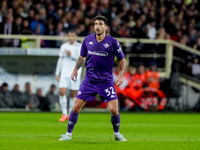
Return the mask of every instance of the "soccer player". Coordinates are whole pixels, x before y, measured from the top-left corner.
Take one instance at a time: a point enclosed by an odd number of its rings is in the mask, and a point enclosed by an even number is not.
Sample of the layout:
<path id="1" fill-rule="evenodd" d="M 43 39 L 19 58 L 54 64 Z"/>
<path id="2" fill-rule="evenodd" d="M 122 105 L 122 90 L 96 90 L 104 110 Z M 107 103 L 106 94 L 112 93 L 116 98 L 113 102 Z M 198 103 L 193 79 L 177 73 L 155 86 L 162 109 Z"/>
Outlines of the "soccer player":
<path id="1" fill-rule="evenodd" d="M 68 115 L 67 106 L 68 102 L 67 100 L 66 93 L 67 87 L 70 91 L 69 110 L 70 113 L 72 109 L 74 104 L 76 94 L 79 88 L 80 84 L 82 68 L 78 71 L 78 76 L 76 82 L 73 82 L 71 79 L 71 75 L 73 71 L 73 69 L 76 64 L 76 62 L 80 55 L 81 44 L 80 43 L 76 41 L 76 35 L 74 31 L 72 30 L 67 33 L 68 42 L 65 43 L 61 45 L 59 57 L 57 64 L 56 71 L 56 80 L 59 81 L 59 85 L 60 91 L 59 100 L 62 112 L 62 117 L 58 120 L 61 122 L 63 122 L 69 118 Z"/>
<path id="2" fill-rule="evenodd" d="M 71 76 L 72 80 L 75 81 L 78 75 L 79 68 L 83 65 L 87 56 L 87 69 L 85 77 L 76 96 L 75 101 L 74 107 L 70 114 L 68 124 L 67 133 L 58 140 L 71 140 L 72 134 L 73 129 L 78 119 L 79 113 L 84 105 L 88 101 L 93 101 L 97 94 L 101 95 L 108 104 L 108 108 L 110 109 L 111 115 L 111 122 L 113 126 L 115 140 L 122 141 L 127 141 L 119 132 L 120 120 L 120 115 L 118 109 L 118 99 L 115 90 L 113 80 L 113 67 L 115 55 L 120 60 L 119 67 L 120 71 L 118 76 L 116 80 L 116 85 L 118 86 L 122 85 L 123 81 L 122 79 L 123 77 L 125 66 L 125 60 L 123 52 L 118 41 L 110 36 L 106 34 L 107 24 L 107 19 L 103 16 L 96 16 L 94 19 L 94 29 L 96 34 L 90 35 L 85 38 L 82 44 L 80 56 L 77 61 L 76 65 Z"/>

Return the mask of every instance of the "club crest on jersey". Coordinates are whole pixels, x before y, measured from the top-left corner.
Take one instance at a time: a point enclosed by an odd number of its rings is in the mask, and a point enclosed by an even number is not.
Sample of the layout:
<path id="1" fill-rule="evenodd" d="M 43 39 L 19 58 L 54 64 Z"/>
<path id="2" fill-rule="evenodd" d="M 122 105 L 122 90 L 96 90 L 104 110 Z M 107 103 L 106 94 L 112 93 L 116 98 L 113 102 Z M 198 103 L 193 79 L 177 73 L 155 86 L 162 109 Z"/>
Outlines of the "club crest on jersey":
<path id="1" fill-rule="evenodd" d="M 106 48 L 110 47 L 109 46 L 108 43 L 104 44 L 105 49 Z"/>
<path id="2" fill-rule="evenodd" d="M 77 94 L 80 95 L 81 93 L 81 91 L 78 91 Z"/>

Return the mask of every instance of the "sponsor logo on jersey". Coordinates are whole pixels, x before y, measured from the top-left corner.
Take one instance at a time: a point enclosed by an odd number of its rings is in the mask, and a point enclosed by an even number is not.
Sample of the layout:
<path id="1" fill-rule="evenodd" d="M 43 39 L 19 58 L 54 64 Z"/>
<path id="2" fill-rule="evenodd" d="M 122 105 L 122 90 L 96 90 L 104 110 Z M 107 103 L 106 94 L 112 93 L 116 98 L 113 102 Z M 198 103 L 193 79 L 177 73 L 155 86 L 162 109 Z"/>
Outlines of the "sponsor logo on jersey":
<path id="1" fill-rule="evenodd" d="M 93 51 L 93 52 L 89 50 L 88 49 L 88 53 L 92 55 L 100 56 L 104 56 L 104 57 L 108 56 L 108 53 L 103 51 Z"/>
<path id="2" fill-rule="evenodd" d="M 116 51 L 119 53 L 122 51 L 121 47 Z"/>
<path id="3" fill-rule="evenodd" d="M 108 43 L 104 44 L 105 49 L 106 48 L 110 47 L 109 46 Z"/>
<path id="4" fill-rule="evenodd" d="M 88 43 L 91 45 L 93 45 L 93 42 L 91 41 Z"/>
<path id="5" fill-rule="evenodd" d="M 78 91 L 77 94 L 80 95 L 81 93 L 81 91 Z"/>

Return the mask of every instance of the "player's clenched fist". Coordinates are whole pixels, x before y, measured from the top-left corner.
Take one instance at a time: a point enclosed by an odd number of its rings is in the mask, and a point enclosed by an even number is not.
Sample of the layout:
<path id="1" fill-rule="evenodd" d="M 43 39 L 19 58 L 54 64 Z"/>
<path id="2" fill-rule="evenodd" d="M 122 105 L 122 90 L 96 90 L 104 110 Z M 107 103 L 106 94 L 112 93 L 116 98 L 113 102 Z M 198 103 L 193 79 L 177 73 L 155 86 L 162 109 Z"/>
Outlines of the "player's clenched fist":
<path id="1" fill-rule="evenodd" d="M 74 81 L 76 81 L 78 74 L 77 70 L 74 70 L 71 75 L 71 79 Z"/>
<path id="2" fill-rule="evenodd" d="M 118 86 L 121 86 L 123 82 L 122 76 L 121 78 L 119 75 L 116 81 L 116 85 Z"/>

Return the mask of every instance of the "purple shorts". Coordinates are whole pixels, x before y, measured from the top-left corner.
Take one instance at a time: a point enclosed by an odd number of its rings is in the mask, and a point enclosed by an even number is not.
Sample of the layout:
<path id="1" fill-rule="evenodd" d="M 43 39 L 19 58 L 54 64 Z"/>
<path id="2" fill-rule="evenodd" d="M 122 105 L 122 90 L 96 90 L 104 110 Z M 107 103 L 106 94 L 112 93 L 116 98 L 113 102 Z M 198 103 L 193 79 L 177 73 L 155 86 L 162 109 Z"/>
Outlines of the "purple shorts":
<path id="1" fill-rule="evenodd" d="M 114 84 L 113 82 L 99 83 L 92 83 L 88 81 L 84 80 L 83 81 L 77 93 L 76 97 L 82 100 L 87 101 L 93 101 L 97 94 L 98 94 L 103 97 L 103 101 L 106 102 L 113 100 L 118 99 L 115 91 Z"/>

